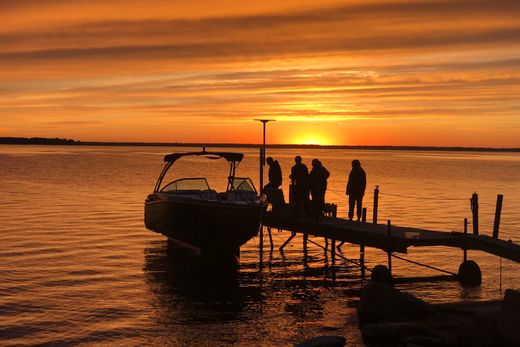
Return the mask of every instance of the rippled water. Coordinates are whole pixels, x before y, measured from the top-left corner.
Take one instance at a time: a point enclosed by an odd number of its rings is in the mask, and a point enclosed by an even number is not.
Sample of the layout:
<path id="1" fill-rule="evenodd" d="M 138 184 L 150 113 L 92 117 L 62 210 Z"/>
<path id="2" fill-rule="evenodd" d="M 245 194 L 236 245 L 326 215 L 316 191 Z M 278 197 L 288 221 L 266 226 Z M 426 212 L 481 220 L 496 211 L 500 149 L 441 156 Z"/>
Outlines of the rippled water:
<path id="1" fill-rule="evenodd" d="M 67 345 L 86 344 L 145 345 L 289 345 L 319 334 L 340 334 L 354 345 L 360 341 L 355 312 L 358 291 L 363 284 L 355 265 L 339 260 L 333 277 L 330 257 L 319 247 L 310 244 L 307 263 L 303 258 L 301 237 L 295 238 L 282 254 L 276 249 L 290 234 L 274 232 L 275 251 L 266 249 L 260 267 L 257 237 L 243 247 L 238 271 L 213 264 L 203 264 L 195 257 L 168 251 L 165 238 L 146 230 L 143 225 L 143 203 L 162 167 L 162 155 L 177 150 L 173 148 L 129 147 L 0 146 L 0 345 L 49 343 Z M 500 237 L 520 242 L 520 154 L 510 153 L 309 150 L 300 151 L 306 162 L 318 157 L 331 172 L 327 200 L 338 204 L 340 216 L 346 214 L 344 191 L 350 160 L 359 158 L 367 171 L 369 191 L 365 200 L 370 220 L 373 186 L 380 185 L 380 221 L 391 219 L 393 224 L 462 231 L 464 217 L 470 218 L 469 198 L 475 190 L 480 194 L 481 233 L 491 234 L 497 193 L 505 194 Z M 520 288 L 519 264 L 471 250 L 468 257 L 477 261 L 483 270 L 483 286 L 475 289 L 464 289 L 455 282 L 404 284 L 399 286 L 430 302 L 500 298 L 506 288 Z M 207 172 L 210 185 L 222 189 L 227 163 L 193 158 L 178 163 L 176 176 L 200 176 Z M 405 257 L 456 272 L 462 257 L 461 250 L 439 248 L 411 248 Z M 296 150 L 276 149 L 268 152 L 282 164 L 286 197 L 289 171 Z M 239 166 L 239 172 L 258 181 L 258 151 L 247 149 L 245 161 Z M 433 275 L 439 273 L 394 259 L 395 276 Z M 369 267 L 386 262 L 386 253 L 367 248 L 366 259 Z M 343 245 L 343 256 L 359 257 L 357 246 Z M 323 240 L 310 238 L 321 245 Z"/>

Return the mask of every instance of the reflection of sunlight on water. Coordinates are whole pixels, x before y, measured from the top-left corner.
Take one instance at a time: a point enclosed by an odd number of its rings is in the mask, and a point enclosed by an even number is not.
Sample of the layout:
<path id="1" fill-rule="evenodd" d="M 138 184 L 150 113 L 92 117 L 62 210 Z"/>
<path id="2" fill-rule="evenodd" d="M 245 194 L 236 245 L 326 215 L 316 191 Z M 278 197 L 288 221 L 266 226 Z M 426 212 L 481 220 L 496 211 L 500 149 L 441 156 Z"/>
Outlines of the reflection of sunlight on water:
<path id="1" fill-rule="evenodd" d="M 328 301 L 341 292 L 342 285 L 325 289 L 331 285 L 330 271 L 320 263 L 317 268 L 298 269 L 301 263 L 293 260 L 293 266 L 285 260 L 266 257 L 264 268 L 260 268 L 255 264 L 259 254 L 248 247 L 243 253 L 239 272 L 234 262 L 207 262 L 199 257 L 183 254 L 177 249 L 173 251 L 167 249 L 165 241 L 151 243 L 149 248 L 145 249 L 145 268 L 146 278 L 152 292 L 159 302 L 160 321 L 176 327 L 177 338 L 184 343 L 192 344 L 198 341 L 206 341 L 206 338 L 224 341 L 231 335 L 242 343 L 246 341 L 271 344 L 288 344 L 303 340 L 313 333 L 336 332 L 344 330 L 345 315 L 351 310 L 345 302 L 348 297 L 340 299 L 341 305 Z M 355 319 L 348 323 L 348 329 L 355 332 L 349 333 L 351 341 L 360 341 Z M 212 326 L 224 324 L 217 330 Z M 180 328 L 179 319 L 184 323 Z M 253 262 L 249 261 L 250 257 L 255 258 Z M 309 262 L 315 263 L 311 256 Z"/>
<path id="2" fill-rule="evenodd" d="M 238 260 L 233 256 L 223 257 L 219 259 L 205 259 L 190 253 L 183 249 L 174 249 L 168 248 L 166 242 L 157 242 L 153 245 L 157 247 L 145 249 L 145 270 L 148 275 L 150 281 L 164 285 L 180 294 L 192 297 L 197 300 L 204 301 L 234 301 L 238 287 Z"/>

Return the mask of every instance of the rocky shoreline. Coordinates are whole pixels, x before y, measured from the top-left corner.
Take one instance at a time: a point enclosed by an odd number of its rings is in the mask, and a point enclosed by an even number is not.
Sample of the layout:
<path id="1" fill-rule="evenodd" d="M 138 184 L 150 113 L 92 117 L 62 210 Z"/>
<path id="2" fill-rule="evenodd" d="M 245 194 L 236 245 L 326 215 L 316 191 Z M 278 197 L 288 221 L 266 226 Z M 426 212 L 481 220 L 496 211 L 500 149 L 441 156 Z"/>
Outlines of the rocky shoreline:
<path id="1" fill-rule="evenodd" d="M 520 346 L 520 292 L 515 290 L 506 290 L 504 300 L 480 302 L 465 302 L 431 305 L 412 295 L 393 288 L 392 284 L 371 280 L 363 289 L 358 307 L 359 322 L 364 342 L 369 346 L 474 346 L 478 347 L 491 346 Z"/>
<path id="2" fill-rule="evenodd" d="M 458 346 L 469 347 L 520 346 L 520 291 L 511 289 L 506 290 L 503 300 L 483 301 L 466 301 L 453 303 L 429 304 L 413 295 L 394 288 L 392 279 L 388 272 L 382 271 L 376 271 L 372 278 L 362 290 L 357 307 L 358 319 L 363 341 L 369 347 L 389 346 L 408 347 L 453 347 Z M 345 346 L 346 340 L 343 336 L 318 336 L 297 345 L 297 347 L 338 347 Z"/>

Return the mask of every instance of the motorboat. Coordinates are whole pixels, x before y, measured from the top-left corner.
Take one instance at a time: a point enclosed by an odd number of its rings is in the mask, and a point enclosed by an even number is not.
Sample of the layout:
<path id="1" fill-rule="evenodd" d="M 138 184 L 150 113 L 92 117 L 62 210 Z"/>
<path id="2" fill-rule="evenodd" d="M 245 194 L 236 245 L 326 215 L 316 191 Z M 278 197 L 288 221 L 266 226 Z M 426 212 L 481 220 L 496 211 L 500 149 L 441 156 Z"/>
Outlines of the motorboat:
<path id="1" fill-rule="evenodd" d="M 236 253 L 239 247 L 255 236 L 258 232 L 266 200 L 264 196 L 259 196 L 252 181 L 248 178 L 236 177 L 236 170 L 243 157 L 242 153 L 206 151 L 204 147 L 203 151 L 169 154 L 164 157 L 165 165 L 156 182 L 153 193 L 148 196 L 145 201 L 145 226 L 150 230 L 167 236 L 170 241 L 178 245 L 195 249 L 201 252 L 211 254 Z M 177 160 L 192 156 L 201 156 L 210 159 L 225 159 L 229 164 L 229 171 L 226 190 L 221 192 L 211 189 L 205 177 L 198 177 L 182 178 L 164 183 L 166 175 Z"/>

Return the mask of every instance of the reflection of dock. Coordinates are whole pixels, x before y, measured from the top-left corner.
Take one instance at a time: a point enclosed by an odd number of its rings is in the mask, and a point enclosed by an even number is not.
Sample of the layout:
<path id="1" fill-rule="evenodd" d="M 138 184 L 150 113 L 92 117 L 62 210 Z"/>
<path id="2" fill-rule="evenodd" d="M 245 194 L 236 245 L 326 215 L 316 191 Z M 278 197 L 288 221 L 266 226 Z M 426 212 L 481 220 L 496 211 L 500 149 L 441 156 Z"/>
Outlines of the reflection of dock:
<path id="1" fill-rule="evenodd" d="M 466 250 L 478 250 L 520 263 L 520 246 L 512 242 L 475 234 L 468 234 L 466 227 L 466 232 L 438 231 L 409 227 L 393 226 L 390 222 L 383 224 L 349 221 L 345 219 L 333 217 L 303 217 L 297 218 L 292 216 L 289 205 L 277 207 L 277 212 L 269 211 L 264 214 L 263 225 L 267 227 L 268 233 L 272 229 L 278 229 L 292 232 L 292 236 L 280 247 L 281 251 L 297 234 L 303 234 L 304 246 L 306 250 L 308 236 L 322 237 L 326 240 L 324 249 L 328 250 L 328 240 L 330 240 L 330 250 L 333 261 L 336 254 L 337 243 L 341 244 L 348 243 L 360 246 L 360 253 L 359 264 L 364 275 L 364 247 L 371 247 L 383 250 L 388 253 L 388 267 L 391 273 L 391 257 L 407 260 L 392 253 L 407 253 L 408 247 L 424 247 L 443 246 L 459 248 L 464 251 L 464 261 L 467 256 Z M 427 267 L 447 273 L 451 272 L 424 265 Z M 465 275 L 459 271 L 459 276 Z"/>

